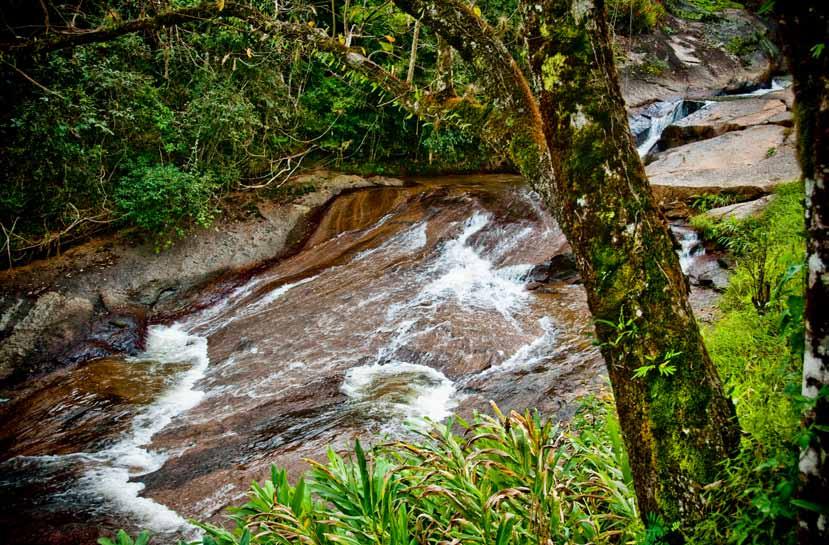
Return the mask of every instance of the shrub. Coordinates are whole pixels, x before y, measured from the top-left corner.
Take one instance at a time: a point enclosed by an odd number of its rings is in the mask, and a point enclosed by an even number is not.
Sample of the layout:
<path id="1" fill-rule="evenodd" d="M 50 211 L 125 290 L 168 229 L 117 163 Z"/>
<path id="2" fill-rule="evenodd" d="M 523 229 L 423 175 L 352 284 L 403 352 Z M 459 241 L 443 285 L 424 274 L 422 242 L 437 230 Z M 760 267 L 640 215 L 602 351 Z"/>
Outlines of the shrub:
<path id="1" fill-rule="evenodd" d="M 140 164 L 129 171 L 119 182 L 114 197 L 116 205 L 124 221 L 137 227 L 155 239 L 157 249 L 171 245 L 174 238 L 183 236 L 187 229 L 198 226 L 207 227 L 211 223 L 214 211 L 211 204 L 214 187 L 212 177 L 208 175 L 185 172 L 173 165 L 149 165 Z"/>
<path id="2" fill-rule="evenodd" d="M 616 32 L 625 35 L 633 35 L 651 32 L 655 29 L 665 16 L 665 8 L 659 0 L 609 0 L 607 4 L 608 17 Z"/>
<path id="3" fill-rule="evenodd" d="M 531 544 L 622 543 L 639 538 L 644 533 L 637 519 L 630 477 L 617 425 L 607 402 L 590 400 L 568 429 L 562 431 L 550 421 L 527 413 L 474 417 L 472 423 L 455 420 L 462 433 L 453 432 L 453 424 L 436 425 L 417 440 L 378 446 L 369 454 L 357 442 L 352 458 L 345 459 L 330 451 L 328 464 L 314 464 L 310 474 L 291 487 L 284 472 L 273 469 L 270 481 L 252 486 L 249 502 L 231 513 L 237 528 L 231 531 L 211 525 L 202 525 L 207 534 L 201 543 L 227 545 L 248 541 L 252 543 L 375 544 L 456 543 Z"/>
<path id="4" fill-rule="evenodd" d="M 708 490 L 708 517 L 694 529 L 688 542 L 699 544 L 785 544 L 794 542 L 793 526 L 795 513 L 792 498 L 798 476 L 798 443 L 803 433 L 799 423 L 804 401 L 799 394 L 803 347 L 802 298 L 804 279 L 799 267 L 805 258 L 802 184 L 796 183 L 779 187 L 775 198 L 760 218 L 719 222 L 696 219 L 695 224 L 704 228 L 706 235 L 735 250 L 737 265 L 720 305 L 723 314 L 716 323 L 703 330 L 707 348 L 720 374 L 727 393 L 733 400 L 744 436 L 740 455 L 726 463 L 720 481 Z M 761 258 L 768 283 L 774 283 L 761 310 L 757 305 L 757 269 Z"/>

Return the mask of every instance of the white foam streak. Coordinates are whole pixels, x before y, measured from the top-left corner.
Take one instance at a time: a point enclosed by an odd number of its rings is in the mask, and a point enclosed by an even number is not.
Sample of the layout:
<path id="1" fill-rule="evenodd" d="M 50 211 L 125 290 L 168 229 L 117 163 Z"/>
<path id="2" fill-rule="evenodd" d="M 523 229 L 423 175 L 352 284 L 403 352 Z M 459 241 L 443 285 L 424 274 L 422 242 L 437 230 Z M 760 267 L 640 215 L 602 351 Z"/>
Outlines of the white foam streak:
<path id="1" fill-rule="evenodd" d="M 167 326 L 153 326 L 149 328 L 145 353 L 126 361 L 133 365 L 190 363 L 189 369 L 177 377 L 175 384 L 134 419 L 131 432 L 116 444 L 91 456 L 96 462 L 86 473 L 81 481 L 81 486 L 91 489 L 121 510 L 137 517 L 143 526 L 154 532 L 166 532 L 188 527 L 187 522 L 174 511 L 149 499 L 139 495 L 144 487 L 143 483 L 129 482 L 131 477 L 153 472 L 160 468 L 167 459 L 166 454 L 150 451 L 145 448 L 155 434 L 169 424 L 174 417 L 197 405 L 205 393 L 195 389 L 196 382 L 203 377 L 208 366 L 207 339 L 187 333 L 180 325 Z"/>
<path id="2" fill-rule="evenodd" d="M 538 323 L 542 330 L 541 335 L 532 340 L 530 343 L 522 346 L 511 356 L 499 364 L 489 368 L 476 375 L 477 378 L 495 373 L 499 373 L 519 369 L 528 369 L 542 362 L 549 357 L 551 351 L 555 346 L 557 330 L 551 319 L 545 316 L 539 319 Z"/>
<path id="3" fill-rule="evenodd" d="M 468 245 L 469 239 L 484 228 L 489 221 L 489 216 L 476 212 L 465 224 L 463 232 L 456 238 L 446 243 L 442 253 L 434 265 L 431 272 L 438 273 L 436 278 L 424 287 L 420 297 L 427 299 L 455 299 L 460 306 L 483 309 L 494 309 L 507 318 L 511 320 L 511 311 L 530 296 L 524 288 L 523 276 L 532 266 L 515 266 L 498 269 L 494 268 L 492 262 L 481 256 L 476 249 Z"/>
<path id="4" fill-rule="evenodd" d="M 186 322 L 188 329 L 201 326 L 203 335 L 208 336 L 219 330 L 240 319 L 252 317 L 262 313 L 269 306 L 285 295 L 292 289 L 315 280 L 318 276 L 312 276 L 293 283 L 285 284 L 269 292 L 262 297 L 241 308 L 232 307 L 233 312 L 228 316 L 224 316 L 224 311 L 231 307 L 233 302 L 240 301 L 252 293 L 252 287 L 264 283 L 262 279 L 257 280 L 248 285 L 236 289 L 216 307 L 195 316 Z"/>
<path id="5" fill-rule="evenodd" d="M 677 121 L 680 116 L 682 108 L 682 100 L 672 103 L 663 116 L 655 116 L 650 118 L 650 125 L 647 138 L 637 149 L 640 157 L 645 157 L 658 142 L 664 130 L 673 123 Z"/>
<path id="6" fill-rule="evenodd" d="M 699 238 L 699 234 L 694 229 L 678 228 L 674 228 L 674 233 L 678 236 L 681 247 L 679 251 L 679 258 L 681 269 L 687 276 L 691 266 L 696 258 L 705 254 L 705 250 Z"/>
<path id="7" fill-rule="evenodd" d="M 354 261 L 360 261 L 370 256 L 382 251 L 396 250 L 407 253 L 415 251 L 424 247 L 427 242 L 426 230 L 427 224 L 424 222 L 420 222 L 412 227 L 395 235 L 380 245 L 363 251 L 355 255 Z"/>

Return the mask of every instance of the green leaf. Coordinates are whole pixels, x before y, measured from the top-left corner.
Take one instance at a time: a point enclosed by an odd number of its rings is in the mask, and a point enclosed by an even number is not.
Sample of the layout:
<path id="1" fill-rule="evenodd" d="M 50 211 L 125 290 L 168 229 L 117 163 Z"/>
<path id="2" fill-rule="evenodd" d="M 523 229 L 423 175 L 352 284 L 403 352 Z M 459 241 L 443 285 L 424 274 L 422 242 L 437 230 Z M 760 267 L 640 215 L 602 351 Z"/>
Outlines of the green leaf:
<path id="1" fill-rule="evenodd" d="M 829 513 L 829 504 L 820 504 L 801 499 L 792 499 L 791 504 L 802 509 L 814 512 L 821 513 Z"/>

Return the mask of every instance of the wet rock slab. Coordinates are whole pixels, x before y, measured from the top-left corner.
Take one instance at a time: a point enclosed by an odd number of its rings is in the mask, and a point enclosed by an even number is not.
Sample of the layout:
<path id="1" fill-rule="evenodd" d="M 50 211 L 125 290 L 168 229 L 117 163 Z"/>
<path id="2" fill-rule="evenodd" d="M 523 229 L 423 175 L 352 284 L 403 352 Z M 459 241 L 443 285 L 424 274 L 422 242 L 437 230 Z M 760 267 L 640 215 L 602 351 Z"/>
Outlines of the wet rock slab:
<path id="1" fill-rule="evenodd" d="M 742 220 L 747 218 L 760 216 L 766 208 L 774 199 L 776 195 L 768 195 L 757 199 L 712 209 L 705 212 L 705 216 L 717 221 L 728 219 L 733 219 Z"/>

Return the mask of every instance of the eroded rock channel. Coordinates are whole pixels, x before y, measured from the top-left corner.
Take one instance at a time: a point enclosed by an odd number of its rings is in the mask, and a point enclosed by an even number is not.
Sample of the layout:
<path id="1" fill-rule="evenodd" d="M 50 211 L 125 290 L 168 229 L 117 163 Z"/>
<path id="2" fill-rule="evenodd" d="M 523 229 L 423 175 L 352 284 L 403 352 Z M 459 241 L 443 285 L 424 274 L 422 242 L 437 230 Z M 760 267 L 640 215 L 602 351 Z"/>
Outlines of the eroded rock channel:
<path id="1" fill-rule="evenodd" d="M 575 398 L 602 387 L 603 364 L 589 337 L 590 325 L 582 291 L 562 256 L 568 249 L 560 230 L 516 178 L 466 178 L 397 188 L 371 188 L 340 197 L 330 206 L 301 251 L 216 294 L 207 292 L 198 310 L 176 322 L 150 326 L 144 352 L 132 357 L 100 359 L 41 378 L 38 388 L 15 400 L 2 423 L 5 461 L 2 466 L 4 513 L 0 519 L 8 543 L 74 543 L 91 539 L 107 527 L 149 528 L 169 538 L 187 532 L 186 517 L 213 518 L 225 506 L 239 501 L 252 480 L 266 477 L 270 463 L 287 467 L 295 474 L 303 468 L 302 458 L 323 456 L 327 447 L 347 448 L 357 436 L 370 440 L 407 433 L 414 418 L 438 419 L 486 408 L 490 399 L 507 408 L 536 407 L 545 413 L 567 415 Z"/>
<path id="2" fill-rule="evenodd" d="M 266 478 L 271 464 L 287 467 L 294 476 L 305 469 L 303 458 L 322 458 L 327 448 L 347 449 L 357 437 L 369 442 L 408 434 L 424 417 L 436 420 L 486 409 L 491 399 L 504 409 L 534 407 L 546 414 L 568 417 L 579 397 L 604 386 L 604 365 L 590 339 L 590 316 L 563 234 L 518 177 L 496 175 L 417 180 L 409 185 L 390 178 L 371 182 L 353 176 L 280 209 L 260 205 L 256 222 L 231 226 L 228 233 L 208 233 L 157 259 L 162 267 L 132 273 L 131 264 L 147 258 L 138 249 L 121 250 L 120 264 L 77 279 L 77 269 L 97 267 L 96 257 L 71 256 L 75 269 L 56 269 L 61 282 L 29 269 L 67 294 L 31 288 L 34 302 L 14 301 L 3 316 L 53 313 L 56 323 L 47 348 L 88 336 L 55 371 L 43 366 L 37 379 L 11 391 L 0 405 L 0 496 L 6 508 L 0 516 L 0 534 L 8 544 L 91 542 L 106 530 L 150 528 L 164 543 L 193 532 L 187 518 L 218 521 L 223 507 L 240 502 L 251 481 Z M 768 193 L 774 185 L 798 177 L 788 130 L 790 101 L 770 94 L 745 97 L 652 108 L 650 133 L 640 138 L 657 198 L 671 217 L 685 216 L 692 196 L 735 191 L 743 199 Z M 717 256 L 707 255 L 693 230 L 675 226 L 682 264 L 692 283 L 721 290 L 727 279 Z M 5 335 L 5 351 L 25 361 L 26 324 L 24 317 Z M 103 328 L 68 330 L 68 315 L 90 323 L 98 305 L 104 307 Z M 710 309 L 712 291 L 697 291 L 698 317 Z M 738 204 L 710 213 L 737 214 L 763 206 Z"/>

